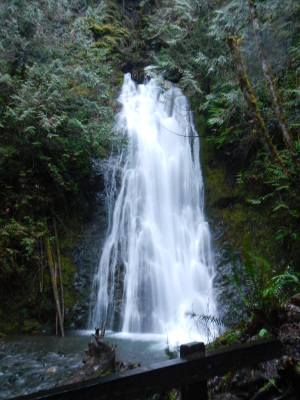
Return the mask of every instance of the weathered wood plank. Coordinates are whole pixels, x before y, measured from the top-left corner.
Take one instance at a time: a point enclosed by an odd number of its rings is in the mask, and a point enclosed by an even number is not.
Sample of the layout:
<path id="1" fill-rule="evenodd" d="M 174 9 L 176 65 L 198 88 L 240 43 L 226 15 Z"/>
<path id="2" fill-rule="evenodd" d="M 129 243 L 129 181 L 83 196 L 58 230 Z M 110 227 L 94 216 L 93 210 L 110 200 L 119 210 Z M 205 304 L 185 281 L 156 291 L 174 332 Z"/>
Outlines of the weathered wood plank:
<path id="1" fill-rule="evenodd" d="M 273 359 L 280 356 L 282 346 L 280 341 L 275 339 L 264 339 L 244 344 L 231 346 L 216 350 L 188 356 L 184 359 L 176 359 L 152 365 L 148 367 L 142 367 L 132 370 L 125 371 L 111 375 L 105 378 L 100 378 L 35 393 L 28 395 L 15 398 L 15 400 L 72 400 L 76 399 L 87 400 L 93 400 L 134 399 L 177 387 L 210 378 L 217 375 L 221 375 L 240 368 L 257 364 L 261 362 Z"/>

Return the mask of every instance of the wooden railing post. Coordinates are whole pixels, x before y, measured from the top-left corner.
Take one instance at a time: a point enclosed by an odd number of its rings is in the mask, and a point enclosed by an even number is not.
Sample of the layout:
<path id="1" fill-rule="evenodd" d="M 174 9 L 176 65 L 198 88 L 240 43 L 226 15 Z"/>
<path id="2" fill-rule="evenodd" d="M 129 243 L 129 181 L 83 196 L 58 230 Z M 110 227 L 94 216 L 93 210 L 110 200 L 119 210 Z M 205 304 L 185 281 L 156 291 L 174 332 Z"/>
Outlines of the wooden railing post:
<path id="1" fill-rule="evenodd" d="M 207 379 L 181 386 L 181 395 L 182 400 L 208 400 L 207 385 Z M 180 346 L 180 358 L 184 359 L 195 354 L 199 355 L 199 353 L 203 353 L 203 356 L 205 356 L 205 347 L 204 343 L 200 342 L 193 342 Z"/>

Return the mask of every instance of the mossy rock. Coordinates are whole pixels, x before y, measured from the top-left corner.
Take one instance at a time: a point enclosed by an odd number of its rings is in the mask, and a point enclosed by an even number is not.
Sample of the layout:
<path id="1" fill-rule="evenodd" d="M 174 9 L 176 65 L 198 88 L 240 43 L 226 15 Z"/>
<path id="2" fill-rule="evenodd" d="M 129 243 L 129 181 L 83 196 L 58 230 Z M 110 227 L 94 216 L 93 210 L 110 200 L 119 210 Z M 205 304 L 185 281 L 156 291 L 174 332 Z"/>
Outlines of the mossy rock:
<path id="1" fill-rule="evenodd" d="M 123 12 L 122 6 L 111 0 L 107 2 L 107 7 L 105 8 L 104 23 L 98 23 L 94 21 L 88 21 L 88 27 L 93 32 L 96 42 L 91 46 L 106 51 L 107 60 L 111 65 L 114 70 L 120 70 L 124 73 L 130 72 L 133 79 L 140 83 L 144 81 L 144 67 L 150 63 L 150 60 L 145 52 L 146 48 L 145 42 L 137 39 L 140 35 L 138 31 L 140 28 L 140 23 L 137 28 L 136 18 L 138 13 L 131 14 L 128 17 L 128 12 Z M 137 2 L 136 6 L 139 10 L 139 5 Z M 126 4 L 126 10 L 128 11 L 128 4 Z"/>
<path id="2" fill-rule="evenodd" d="M 207 350 L 212 350 L 220 348 L 235 343 L 236 339 L 237 339 L 241 336 L 241 331 L 239 329 L 233 330 L 235 329 L 231 330 L 228 330 L 224 332 L 216 338 L 213 342 L 209 343 L 206 347 Z"/>

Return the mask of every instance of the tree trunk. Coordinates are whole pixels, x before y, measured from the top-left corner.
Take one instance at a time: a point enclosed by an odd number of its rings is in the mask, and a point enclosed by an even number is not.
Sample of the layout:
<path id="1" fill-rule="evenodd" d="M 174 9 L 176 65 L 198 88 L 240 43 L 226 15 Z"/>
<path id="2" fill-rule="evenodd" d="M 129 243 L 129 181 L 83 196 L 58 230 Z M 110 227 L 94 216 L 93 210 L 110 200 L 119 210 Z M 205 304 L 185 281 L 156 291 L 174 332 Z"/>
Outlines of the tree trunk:
<path id="1" fill-rule="evenodd" d="M 211 41 L 210 37 L 208 34 L 207 39 L 207 55 L 210 59 L 211 57 L 212 52 Z M 211 74 L 210 74 L 206 77 L 205 81 L 207 88 L 208 93 L 210 94 L 211 92 Z M 207 19 L 208 27 L 210 24 L 210 9 L 212 8 L 213 11 L 212 5 L 211 7 L 208 0 L 207 2 Z"/>
<path id="2" fill-rule="evenodd" d="M 62 322 L 64 325 L 64 313 L 65 307 L 64 298 L 63 281 L 62 270 L 60 254 L 59 243 L 57 231 L 56 226 L 56 222 L 54 216 L 53 217 L 53 222 L 54 230 L 56 241 L 57 255 L 58 267 L 60 282 L 60 286 L 61 302 L 61 306 Z"/>
<path id="3" fill-rule="evenodd" d="M 113 345 L 112 347 L 108 344 L 104 342 L 105 330 L 105 323 L 103 323 L 102 326 L 101 334 L 99 334 L 99 329 L 96 329 L 95 335 L 91 335 L 96 339 L 96 344 L 91 338 L 88 344 L 88 360 L 84 360 L 84 362 L 87 366 L 91 366 L 91 367 L 95 366 L 98 370 L 100 374 L 106 373 L 109 369 L 114 370 L 115 366 L 115 346 Z"/>
<path id="4" fill-rule="evenodd" d="M 240 45 L 242 38 L 236 41 L 233 36 L 229 34 L 227 37 L 227 44 L 231 52 L 235 65 L 237 73 L 239 85 L 244 95 L 245 100 L 249 110 L 252 116 L 256 130 L 254 131 L 257 135 L 262 145 L 268 156 L 272 161 L 276 161 L 283 167 L 283 163 L 268 134 L 265 125 L 258 108 L 256 100 L 253 93 L 245 71 L 242 59 Z M 290 177 L 290 173 L 283 168 L 284 173 Z"/>
<path id="5" fill-rule="evenodd" d="M 40 251 L 41 255 L 40 260 L 39 279 L 40 290 L 41 294 L 43 291 L 43 278 L 44 262 L 43 247 L 42 238 L 40 238 Z"/>
<path id="6" fill-rule="evenodd" d="M 61 331 L 61 336 L 64 337 L 64 329 L 62 317 L 60 304 L 58 291 L 57 284 L 57 280 L 55 276 L 54 265 L 53 257 L 52 256 L 52 252 L 50 244 L 49 237 L 45 235 L 44 240 L 45 251 L 47 259 L 50 272 L 50 274 L 52 286 L 56 308 L 58 314 L 58 318 Z M 47 222 L 45 217 L 45 227 L 47 231 Z"/>
<path id="7" fill-rule="evenodd" d="M 273 106 L 276 114 L 277 120 L 281 129 L 283 136 L 284 141 L 286 146 L 288 150 L 292 152 L 296 152 L 296 147 L 287 122 L 280 99 L 278 95 L 273 74 L 269 63 L 266 50 L 262 41 L 255 1 L 248 0 L 248 3 L 251 17 L 255 34 L 255 38 L 257 45 L 259 53 L 259 57 L 261 61 L 265 78 L 270 95 Z"/>

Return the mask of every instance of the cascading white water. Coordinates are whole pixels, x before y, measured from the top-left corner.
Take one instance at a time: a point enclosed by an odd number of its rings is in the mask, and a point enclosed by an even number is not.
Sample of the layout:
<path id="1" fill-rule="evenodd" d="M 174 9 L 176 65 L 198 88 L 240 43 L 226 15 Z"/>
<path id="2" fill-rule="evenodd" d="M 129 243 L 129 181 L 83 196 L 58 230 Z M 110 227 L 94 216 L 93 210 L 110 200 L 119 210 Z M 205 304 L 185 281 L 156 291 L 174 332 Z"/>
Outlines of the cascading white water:
<path id="1" fill-rule="evenodd" d="M 110 232 L 103 249 L 98 272 L 94 277 L 93 290 L 96 303 L 91 315 L 91 327 L 98 326 L 105 320 L 109 326 L 127 332 L 173 333 L 179 341 L 180 331 L 186 324 L 184 313 L 193 308 L 198 314 L 206 314 L 209 302 L 211 314 L 213 306 L 212 286 L 213 266 L 213 256 L 209 228 L 203 213 L 203 184 L 199 159 L 199 140 L 192 121 L 192 116 L 187 100 L 178 88 L 172 88 L 164 93 L 153 79 L 144 85 L 136 85 L 127 73 L 119 100 L 123 106 L 117 117 L 117 129 L 129 137 L 129 147 L 125 155 L 122 153 L 120 160 L 124 159 L 121 188 L 115 203 Z"/>

